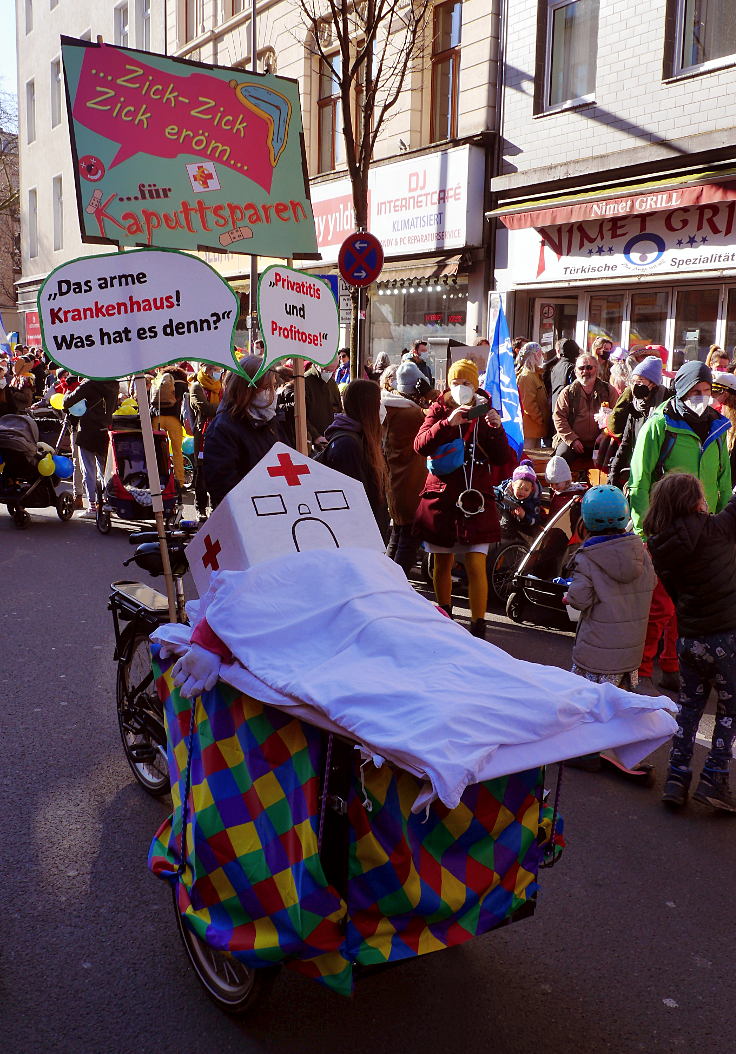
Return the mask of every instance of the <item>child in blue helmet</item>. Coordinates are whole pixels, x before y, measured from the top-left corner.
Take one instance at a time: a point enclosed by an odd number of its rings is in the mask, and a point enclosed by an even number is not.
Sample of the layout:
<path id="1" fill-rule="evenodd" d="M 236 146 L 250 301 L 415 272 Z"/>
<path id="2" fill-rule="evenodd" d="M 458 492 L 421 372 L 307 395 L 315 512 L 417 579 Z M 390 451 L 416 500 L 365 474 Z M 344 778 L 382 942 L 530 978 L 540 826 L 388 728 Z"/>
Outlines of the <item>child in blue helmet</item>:
<path id="1" fill-rule="evenodd" d="M 629 519 L 628 503 L 622 492 L 612 485 L 595 486 L 586 492 L 581 505 L 582 520 L 589 535 L 574 558 L 572 576 L 565 601 L 581 612 L 573 652 L 572 671 L 594 682 L 609 682 L 631 691 L 637 686 L 637 671 L 641 662 L 652 594 L 656 579 L 651 560 L 640 537 L 626 530 Z"/>

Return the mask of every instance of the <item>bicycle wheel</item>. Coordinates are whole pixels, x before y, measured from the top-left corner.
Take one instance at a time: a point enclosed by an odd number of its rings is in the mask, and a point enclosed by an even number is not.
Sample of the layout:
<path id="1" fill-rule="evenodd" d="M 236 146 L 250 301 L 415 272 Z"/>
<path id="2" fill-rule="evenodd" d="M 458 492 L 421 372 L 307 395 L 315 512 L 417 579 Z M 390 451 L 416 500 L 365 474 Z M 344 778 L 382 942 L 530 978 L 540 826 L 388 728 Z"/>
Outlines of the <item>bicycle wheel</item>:
<path id="1" fill-rule="evenodd" d="M 177 897 L 174 889 L 174 905 L 180 937 L 197 977 L 207 994 L 220 1009 L 233 1016 L 242 1016 L 249 1011 L 264 992 L 272 984 L 279 972 L 278 966 L 255 969 L 248 967 L 227 953 L 215 949 L 199 938 L 186 924 L 178 908 Z"/>
<path id="2" fill-rule="evenodd" d="M 488 572 L 489 584 L 492 592 L 500 603 L 505 606 L 511 587 L 514 574 L 528 550 L 526 546 L 519 542 L 502 543 L 494 550 L 489 553 L 488 564 Z"/>
<path id="3" fill-rule="evenodd" d="M 149 639 L 143 632 L 137 632 L 129 646 L 122 649 L 122 657 L 118 664 L 116 692 L 118 723 L 125 753 L 136 780 L 152 797 L 159 797 L 167 793 L 170 787 L 166 748 L 166 736 L 161 705 L 156 692 L 151 664 Z"/>

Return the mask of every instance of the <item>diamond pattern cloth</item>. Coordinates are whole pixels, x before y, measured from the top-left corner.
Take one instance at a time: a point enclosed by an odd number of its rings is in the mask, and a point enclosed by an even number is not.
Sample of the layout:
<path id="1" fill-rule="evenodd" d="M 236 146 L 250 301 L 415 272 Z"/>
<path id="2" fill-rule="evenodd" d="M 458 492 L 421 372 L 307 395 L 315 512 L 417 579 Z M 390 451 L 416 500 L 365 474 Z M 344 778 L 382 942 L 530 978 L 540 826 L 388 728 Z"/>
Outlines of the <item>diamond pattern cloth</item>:
<path id="1" fill-rule="evenodd" d="M 536 895 L 538 869 L 549 832 L 551 810 L 540 805 L 542 773 L 538 769 L 467 787 L 458 808 L 449 810 L 436 801 L 423 816 L 410 813 L 419 788 L 415 777 L 386 765 L 377 770 L 370 762 L 360 767 L 357 753 L 348 796 L 349 841 L 346 889 L 343 896 L 326 880 L 318 850 L 320 789 L 325 733 L 222 684 L 193 701 L 180 698 L 166 669 L 154 663 L 156 685 L 165 707 L 173 812 L 155 835 L 149 854 L 149 868 L 173 884 L 183 919 L 201 939 L 254 967 L 282 962 L 344 994 L 353 990 L 353 965 L 389 962 L 459 944 L 500 925 Z"/>

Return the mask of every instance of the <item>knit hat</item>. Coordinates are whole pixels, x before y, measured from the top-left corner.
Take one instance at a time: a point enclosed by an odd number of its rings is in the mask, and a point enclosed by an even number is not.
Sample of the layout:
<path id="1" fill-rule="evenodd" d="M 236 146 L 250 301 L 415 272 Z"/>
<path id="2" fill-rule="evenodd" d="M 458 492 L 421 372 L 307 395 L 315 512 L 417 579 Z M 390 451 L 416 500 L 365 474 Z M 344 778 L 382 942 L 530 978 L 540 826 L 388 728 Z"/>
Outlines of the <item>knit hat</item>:
<path id="1" fill-rule="evenodd" d="M 413 361 L 402 361 L 396 370 L 395 381 L 396 390 L 400 393 L 405 395 L 414 394 L 417 390 L 417 384 L 422 381 L 426 381 L 426 377 L 419 368 Z"/>
<path id="2" fill-rule="evenodd" d="M 658 356 L 648 356 L 636 365 L 632 371 L 632 379 L 636 377 L 641 377 L 651 382 L 656 385 L 661 385 L 663 376 L 662 361 Z"/>
<path id="3" fill-rule="evenodd" d="M 692 389 L 699 383 L 703 382 L 712 383 L 713 377 L 710 368 L 698 360 L 689 360 L 682 365 L 677 372 L 674 379 L 675 394 L 679 400 L 683 400 Z"/>
<path id="4" fill-rule="evenodd" d="M 546 467 L 545 474 L 547 479 L 550 484 L 568 482 L 572 480 L 571 470 L 567 462 L 564 458 L 554 455 L 549 460 Z"/>
<path id="5" fill-rule="evenodd" d="M 471 384 L 477 389 L 479 381 L 479 371 L 477 366 L 471 359 L 460 359 L 452 364 L 449 369 L 447 377 L 448 384 L 464 381 Z"/>
<path id="6" fill-rule="evenodd" d="M 514 470 L 512 474 L 512 480 L 524 480 L 535 483 L 537 482 L 537 475 L 530 461 L 526 460 L 522 460 L 520 464 Z"/>

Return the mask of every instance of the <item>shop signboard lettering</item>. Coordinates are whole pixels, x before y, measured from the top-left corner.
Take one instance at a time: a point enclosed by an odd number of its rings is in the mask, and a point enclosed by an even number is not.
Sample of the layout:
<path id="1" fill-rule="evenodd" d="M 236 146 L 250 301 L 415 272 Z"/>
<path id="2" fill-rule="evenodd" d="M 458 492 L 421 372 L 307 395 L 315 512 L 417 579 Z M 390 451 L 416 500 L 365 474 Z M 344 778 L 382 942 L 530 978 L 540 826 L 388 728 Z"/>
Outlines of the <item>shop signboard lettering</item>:
<path id="1" fill-rule="evenodd" d="M 425 325 L 440 325 L 444 324 L 444 312 L 425 312 L 423 318 Z"/>
<path id="2" fill-rule="evenodd" d="M 63 37 L 62 46 L 80 225 L 83 241 L 132 246 L 197 249 L 293 258 L 315 258 L 317 245 L 302 146 L 302 126 L 297 82 L 281 77 L 260 75 Z"/>
<path id="3" fill-rule="evenodd" d="M 465 325 L 465 313 L 449 313 L 447 319 L 448 325 Z"/>
<path id="4" fill-rule="evenodd" d="M 537 229 L 533 228 L 509 231 L 509 272 L 511 280 L 518 283 L 594 281 L 651 274 L 673 274 L 704 271 L 736 271 L 736 200 L 687 207 L 681 206 L 665 211 L 576 222 Z"/>

